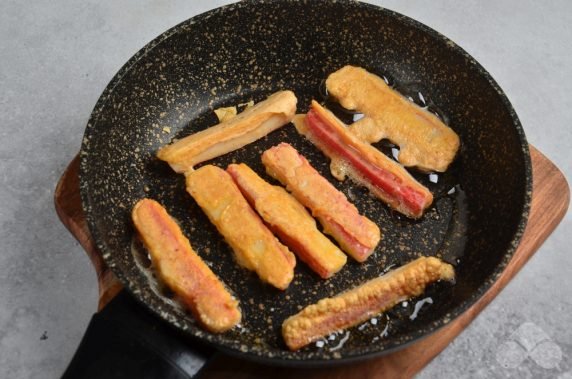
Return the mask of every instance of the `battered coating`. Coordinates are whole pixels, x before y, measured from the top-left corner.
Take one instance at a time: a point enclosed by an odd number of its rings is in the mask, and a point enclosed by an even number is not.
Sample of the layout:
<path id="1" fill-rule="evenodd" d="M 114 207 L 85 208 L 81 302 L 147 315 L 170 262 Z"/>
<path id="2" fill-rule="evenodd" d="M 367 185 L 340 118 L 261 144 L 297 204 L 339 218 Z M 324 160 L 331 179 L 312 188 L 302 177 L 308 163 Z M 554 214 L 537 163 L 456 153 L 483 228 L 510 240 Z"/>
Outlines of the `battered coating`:
<path id="1" fill-rule="evenodd" d="M 150 254 L 154 266 L 160 279 L 176 294 L 178 298 L 192 313 L 198 322 L 206 329 L 216 334 L 230 329 L 241 321 L 241 314 L 237 300 L 232 297 L 223 284 L 195 252 L 177 224 L 159 203 L 150 199 L 142 199 L 134 207 L 132 213 L 133 222 Z"/>
<path id="2" fill-rule="evenodd" d="M 228 173 L 216 166 L 206 165 L 194 171 L 187 173 L 186 180 L 187 190 L 206 214 L 234 251 L 237 262 L 242 266 L 257 273 L 260 279 L 282 290 L 286 289 L 292 280 L 295 266 L 295 257 L 288 249 L 278 241 L 250 206 Z"/>
<path id="3" fill-rule="evenodd" d="M 197 164 L 233 151 L 261 138 L 269 133 L 291 121 L 296 111 L 297 99 L 292 91 L 279 91 L 253 106 L 246 109 L 241 113 L 221 123 L 186 137 L 160 149 L 157 154 L 158 158 L 169 163 L 173 170 L 179 173 L 190 171 Z"/>
<path id="4" fill-rule="evenodd" d="M 371 280 L 359 286 L 331 298 L 322 299 L 318 303 L 308 306 L 296 315 L 290 317 L 283 322 L 282 329 L 283 338 L 290 350 L 297 350 L 312 342 L 324 337 L 334 332 L 354 326 L 391 308 L 395 305 L 407 299 L 420 295 L 425 289 L 427 285 L 438 280 L 445 280 L 452 281 L 455 276 L 453 266 L 433 257 L 421 257 L 407 264 L 380 277 Z"/>
<path id="5" fill-rule="evenodd" d="M 363 113 L 365 117 L 350 126 L 350 130 L 361 139 L 369 143 L 373 143 L 385 138 L 400 146 L 399 162 L 408 167 L 414 166 L 424 171 L 431 171 L 444 172 L 455 157 L 459 148 L 460 142 L 458 135 L 433 114 L 413 103 L 389 87 L 383 79 L 361 68 L 348 65 L 331 74 L 326 81 L 327 92 L 337 99 L 343 107 Z"/>
<path id="6" fill-rule="evenodd" d="M 249 167 L 245 164 L 232 164 L 227 169 L 246 198 L 277 236 L 303 261 L 314 271 L 324 279 L 329 278 L 343 267 L 347 259 L 345 254 L 341 251 L 326 237 L 317 229 L 315 221 L 302 205 L 291 195 L 281 187 L 271 185 L 259 176 Z"/>
<path id="7" fill-rule="evenodd" d="M 359 184 L 366 186 L 372 193 L 394 209 L 407 216 L 415 219 L 420 218 L 433 201 L 433 196 L 430 191 L 416 180 L 400 165 L 386 156 L 374 147 L 364 142 L 348 131 L 347 127 L 334 115 L 318 103 L 313 100 L 309 113 L 304 116 L 296 116 L 294 123 L 298 132 L 304 135 L 326 155 L 331 159 L 331 173 L 339 180 L 344 180 L 346 175 Z"/>
<path id="8" fill-rule="evenodd" d="M 280 181 L 294 196 L 298 201 L 311 210 L 313 216 L 317 218 L 324 228 L 324 233 L 331 235 L 349 255 L 359 262 L 365 261 L 374 250 L 381 238 L 379 227 L 373 222 L 364 216 L 360 215 L 356 207 L 348 201 L 345 195 L 339 191 L 313 168 L 305 158 L 301 155 L 290 145 L 286 143 L 282 143 L 265 151 L 262 156 L 262 161 L 269 175 Z"/>

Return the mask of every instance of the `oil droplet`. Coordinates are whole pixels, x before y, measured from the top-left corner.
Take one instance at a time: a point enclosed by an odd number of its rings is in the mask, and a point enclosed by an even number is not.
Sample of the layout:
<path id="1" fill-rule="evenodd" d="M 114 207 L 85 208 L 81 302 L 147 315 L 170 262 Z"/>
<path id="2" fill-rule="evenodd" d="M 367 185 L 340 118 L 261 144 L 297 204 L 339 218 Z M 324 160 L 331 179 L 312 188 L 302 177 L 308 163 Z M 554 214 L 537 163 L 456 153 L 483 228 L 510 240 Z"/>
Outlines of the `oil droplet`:
<path id="1" fill-rule="evenodd" d="M 150 268 L 152 264 L 151 258 L 149 253 L 142 243 L 138 237 L 133 237 L 131 245 L 131 252 L 134 258 L 135 262 L 141 269 L 146 270 Z"/>
<path id="2" fill-rule="evenodd" d="M 350 332 L 348 331 L 340 341 L 339 344 L 329 350 L 333 352 L 334 351 L 341 349 L 345 343 L 346 343 L 350 336 Z"/>
<path id="3" fill-rule="evenodd" d="M 414 307 L 414 311 L 413 312 L 409 317 L 410 320 L 415 320 L 413 319 L 417 318 L 419 312 L 425 303 L 426 304 L 433 304 L 433 302 L 432 298 L 428 297 L 416 302 L 416 303 Z"/>
<path id="4" fill-rule="evenodd" d="M 390 325 L 389 318 L 388 319 L 386 325 L 384 329 L 380 334 L 380 337 L 386 337 L 388 335 L 389 325 Z"/>
<path id="5" fill-rule="evenodd" d="M 363 118 L 364 116 L 365 115 L 361 113 L 358 113 L 354 114 L 352 118 L 353 120 L 353 122 L 355 122 Z"/>

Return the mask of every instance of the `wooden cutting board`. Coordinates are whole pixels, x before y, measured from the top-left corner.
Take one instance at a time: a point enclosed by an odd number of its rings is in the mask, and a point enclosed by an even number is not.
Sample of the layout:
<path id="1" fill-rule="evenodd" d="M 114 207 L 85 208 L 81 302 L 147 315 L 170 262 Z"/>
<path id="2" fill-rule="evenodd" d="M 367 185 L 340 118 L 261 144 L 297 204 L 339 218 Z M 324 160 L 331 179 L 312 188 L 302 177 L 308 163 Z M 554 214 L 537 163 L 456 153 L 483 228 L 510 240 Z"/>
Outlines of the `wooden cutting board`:
<path id="1" fill-rule="evenodd" d="M 525 232 L 520 244 L 511 261 L 501 276 L 479 301 L 451 323 L 427 337 L 399 351 L 373 359 L 335 367 L 312 369 L 289 369 L 267 366 L 231 357 L 219 352 L 201 372 L 201 378 L 227 378 L 240 379 L 270 377 L 274 379 L 287 378 L 319 379 L 324 378 L 409 378 L 421 370 L 470 324 L 475 317 L 486 307 L 517 273 L 558 225 L 568 209 L 570 194 L 566 180 L 558 168 L 536 149 L 530 146 L 533 169 L 533 195 L 530 215 Z M 103 261 L 91 238 L 81 205 L 79 190 L 79 159 L 76 155 L 62 176 L 55 191 L 55 208 L 62 222 L 80 243 L 90 258 L 97 273 L 99 285 L 99 309 L 103 308 L 123 287 Z"/>

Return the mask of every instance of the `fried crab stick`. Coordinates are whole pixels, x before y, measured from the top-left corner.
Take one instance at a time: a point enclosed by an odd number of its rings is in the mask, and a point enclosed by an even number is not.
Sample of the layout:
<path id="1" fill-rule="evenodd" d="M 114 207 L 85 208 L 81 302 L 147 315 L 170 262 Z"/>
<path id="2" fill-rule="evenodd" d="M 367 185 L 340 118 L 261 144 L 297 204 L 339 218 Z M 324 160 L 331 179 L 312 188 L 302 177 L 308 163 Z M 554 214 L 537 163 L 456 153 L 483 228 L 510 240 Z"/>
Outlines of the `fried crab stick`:
<path id="1" fill-rule="evenodd" d="M 248 108 L 241 113 L 221 123 L 188 136 L 162 148 L 157 153 L 157 157 L 166 162 L 178 173 L 184 173 L 191 170 L 197 164 L 217 157 L 240 148 L 259 139 L 278 128 L 290 122 L 295 114 L 297 99 L 292 91 L 285 90 L 274 93 L 265 100 Z"/>
<path id="2" fill-rule="evenodd" d="M 344 180 L 346 175 L 356 182 L 368 188 L 372 193 L 398 212 L 415 219 L 420 218 L 426 208 L 430 206 L 433 200 L 433 196 L 429 190 L 417 181 L 400 165 L 386 156 L 374 147 L 364 142 L 348 131 L 347 127 L 329 111 L 316 102 L 312 101 L 311 110 L 304 116 L 296 116 L 294 123 L 299 133 L 303 134 L 327 156 L 331 159 L 331 172 L 339 180 Z"/>
<path id="3" fill-rule="evenodd" d="M 323 227 L 324 233 L 331 235 L 350 256 L 359 262 L 365 261 L 374 250 L 381 237 L 380 230 L 376 224 L 364 216 L 360 215 L 356 207 L 347 200 L 346 196 L 335 188 L 329 181 L 319 174 L 297 150 L 287 143 L 282 143 L 265 151 L 262 156 L 262 161 L 268 173 L 287 187 L 297 200 L 309 209 L 314 217 L 316 217 Z"/>
<path id="4" fill-rule="evenodd" d="M 144 244 L 147 248 L 154 266 L 161 281 L 165 284 L 176 294 L 178 299 L 191 311 L 197 321 L 206 329 L 214 333 L 219 333 L 229 330 L 241 321 L 241 313 L 237 301 L 228 291 L 219 279 L 195 252 L 177 224 L 159 203 L 150 199 L 141 199 L 132 210 L 132 218 L 135 226 Z"/>
<path id="5" fill-rule="evenodd" d="M 234 252 L 238 264 L 248 270 L 255 271 L 262 281 L 266 282 L 281 290 L 286 289 L 292 280 L 295 266 L 295 256 L 283 245 L 276 238 L 250 206 L 229 174 L 222 169 L 211 165 L 206 165 L 196 170 L 187 173 L 186 180 L 187 191 L 195 200 L 223 236 Z"/>
<path id="6" fill-rule="evenodd" d="M 282 187 L 271 185 L 259 176 L 246 164 L 230 164 L 227 170 L 234 180 L 245 197 L 279 239 L 285 244 L 304 262 L 321 277 L 325 279 L 330 277 L 343 267 L 347 259 L 345 254 L 317 229 L 315 221 L 303 206 Z"/>
<path id="7" fill-rule="evenodd" d="M 297 350 L 309 344 L 334 332 L 354 326 L 390 309 L 397 304 L 410 298 L 421 295 L 430 283 L 440 280 L 453 281 L 455 275 L 453 266 L 433 257 L 421 257 L 399 268 L 331 298 L 322 299 L 315 304 L 309 305 L 297 314 L 286 319 L 282 326 L 282 334 L 285 341 L 290 350 Z"/>
<path id="8" fill-rule="evenodd" d="M 326 85 L 329 94 L 338 100 L 343 107 L 363 113 L 364 117 L 350 126 L 350 131 L 363 140 L 369 143 L 373 143 L 385 138 L 400 146 L 398 161 L 407 167 L 414 166 L 423 171 L 428 172 L 433 171 L 444 172 L 455 157 L 460 145 L 460 140 L 457 134 L 432 113 L 418 106 L 388 86 L 383 79 L 361 68 L 348 65 L 329 75 Z"/>

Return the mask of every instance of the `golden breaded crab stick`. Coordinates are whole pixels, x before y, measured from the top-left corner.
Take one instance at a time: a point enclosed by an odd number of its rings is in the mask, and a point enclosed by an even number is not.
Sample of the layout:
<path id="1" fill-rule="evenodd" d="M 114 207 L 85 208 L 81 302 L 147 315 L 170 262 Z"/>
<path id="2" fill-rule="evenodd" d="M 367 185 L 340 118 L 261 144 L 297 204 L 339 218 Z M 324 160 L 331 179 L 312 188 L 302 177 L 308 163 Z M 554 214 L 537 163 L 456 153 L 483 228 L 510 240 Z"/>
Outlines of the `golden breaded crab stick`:
<path id="1" fill-rule="evenodd" d="M 282 326 L 282 335 L 289 349 L 294 350 L 300 349 L 310 343 L 337 331 L 354 326 L 391 308 L 398 303 L 421 294 L 430 283 L 440 280 L 453 280 L 455 275 L 453 266 L 433 257 L 421 257 L 399 268 L 331 298 L 326 298 L 306 307 L 301 311 L 285 320 Z"/>
<path id="2" fill-rule="evenodd" d="M 226 121 L 188 136 L 161 148 L 157 154 L 158 158 L 169 163 L 173 170 L 179 173 L 183 173 L 192 169 L 197 164 L 233 151 L 259 139 L 278 128 L 291 121 L 296 111 L 297 98 L 292 91 L 285 90 L 274 93 L 265 100 L 258 103 Z"/>
<path id="3" fill-rule="evenodd" d="M 228 173 L 222 169 L 211 165 L 207 165 L 186 174 L 186 182 L 187 190 L 206 214 L 234 251 L 238 264 L 249 270 L 255 271 L 261 280 L 283 290 L 287 288 L 293 278 L 295 263 L 295 256 L 283 245 L 276 238 L 250 206 Z"/>
<path id="4" fill-rule="evenodd" d="M 164 283 L 176 294 L 178 299 L 190 310 L 196 319 L 203 327 L 212 332 L 219 333 L 230 329 L 241 321 L 241 314 L 237 300 L 233 298 L 219 279 L 195 252 L 177 224 L 159 203 L 150 199 L 141 199 L 132 210 L 132 218 L 135 226 L 144 244 L 147 248 L 154 266 L 160 279 Z"/>
<path id="5" fill-rule="evenodd" d="M 408 167 L 414 166 L 423 171 L 431 171 L 444 172 L 455 157 L 460 145 L 460 141 L 458 135 L 431 112 L 418 106 L 388 86 L 383 79 L 359 67 L 346 66 L 328 76 L 326 86 L 329 94 L 338 100 L 343 107 L 363 113 L 365 117 L 350 126 L 350 130 L 361 139 L 369 143 L 373 143 L 385 138 L 400 146 L 399 162 Z"/>
<path id="6" fill-rule="evenodd" d="M 294 196 L 298 201 L 311 210 L 312 215 L 317 218 L 323 227 L 325 233 L 331 235 L 339 243 L 343 250 L 356 260 L 362 263 L 373 252 L 381 237 L 379 228 L 376 224 L 364 216 L 360 215 L 356 207 L 348 201 L 345 195 L 339 191 L 313 168 L 305 158 L 301 155 L 290 145 L 286 143 L 282 143 L 265 151 L 262 156 L 262 160 L 269 175 L 280 181 Z"/>
<path id="7" fill-rule="evenodd" d="M 259 176 L 246 164 L 232 164 L 228 166 L 227 171 L 232 177 L 245 197 L 274 233 L 304 262 L 321 277 L 325 279 L 330 277 L 343 267 L 347 259 L 345 254 L 317 229 L 315 220 L 299 202 L 282 187 L 271 185 Z"/>

